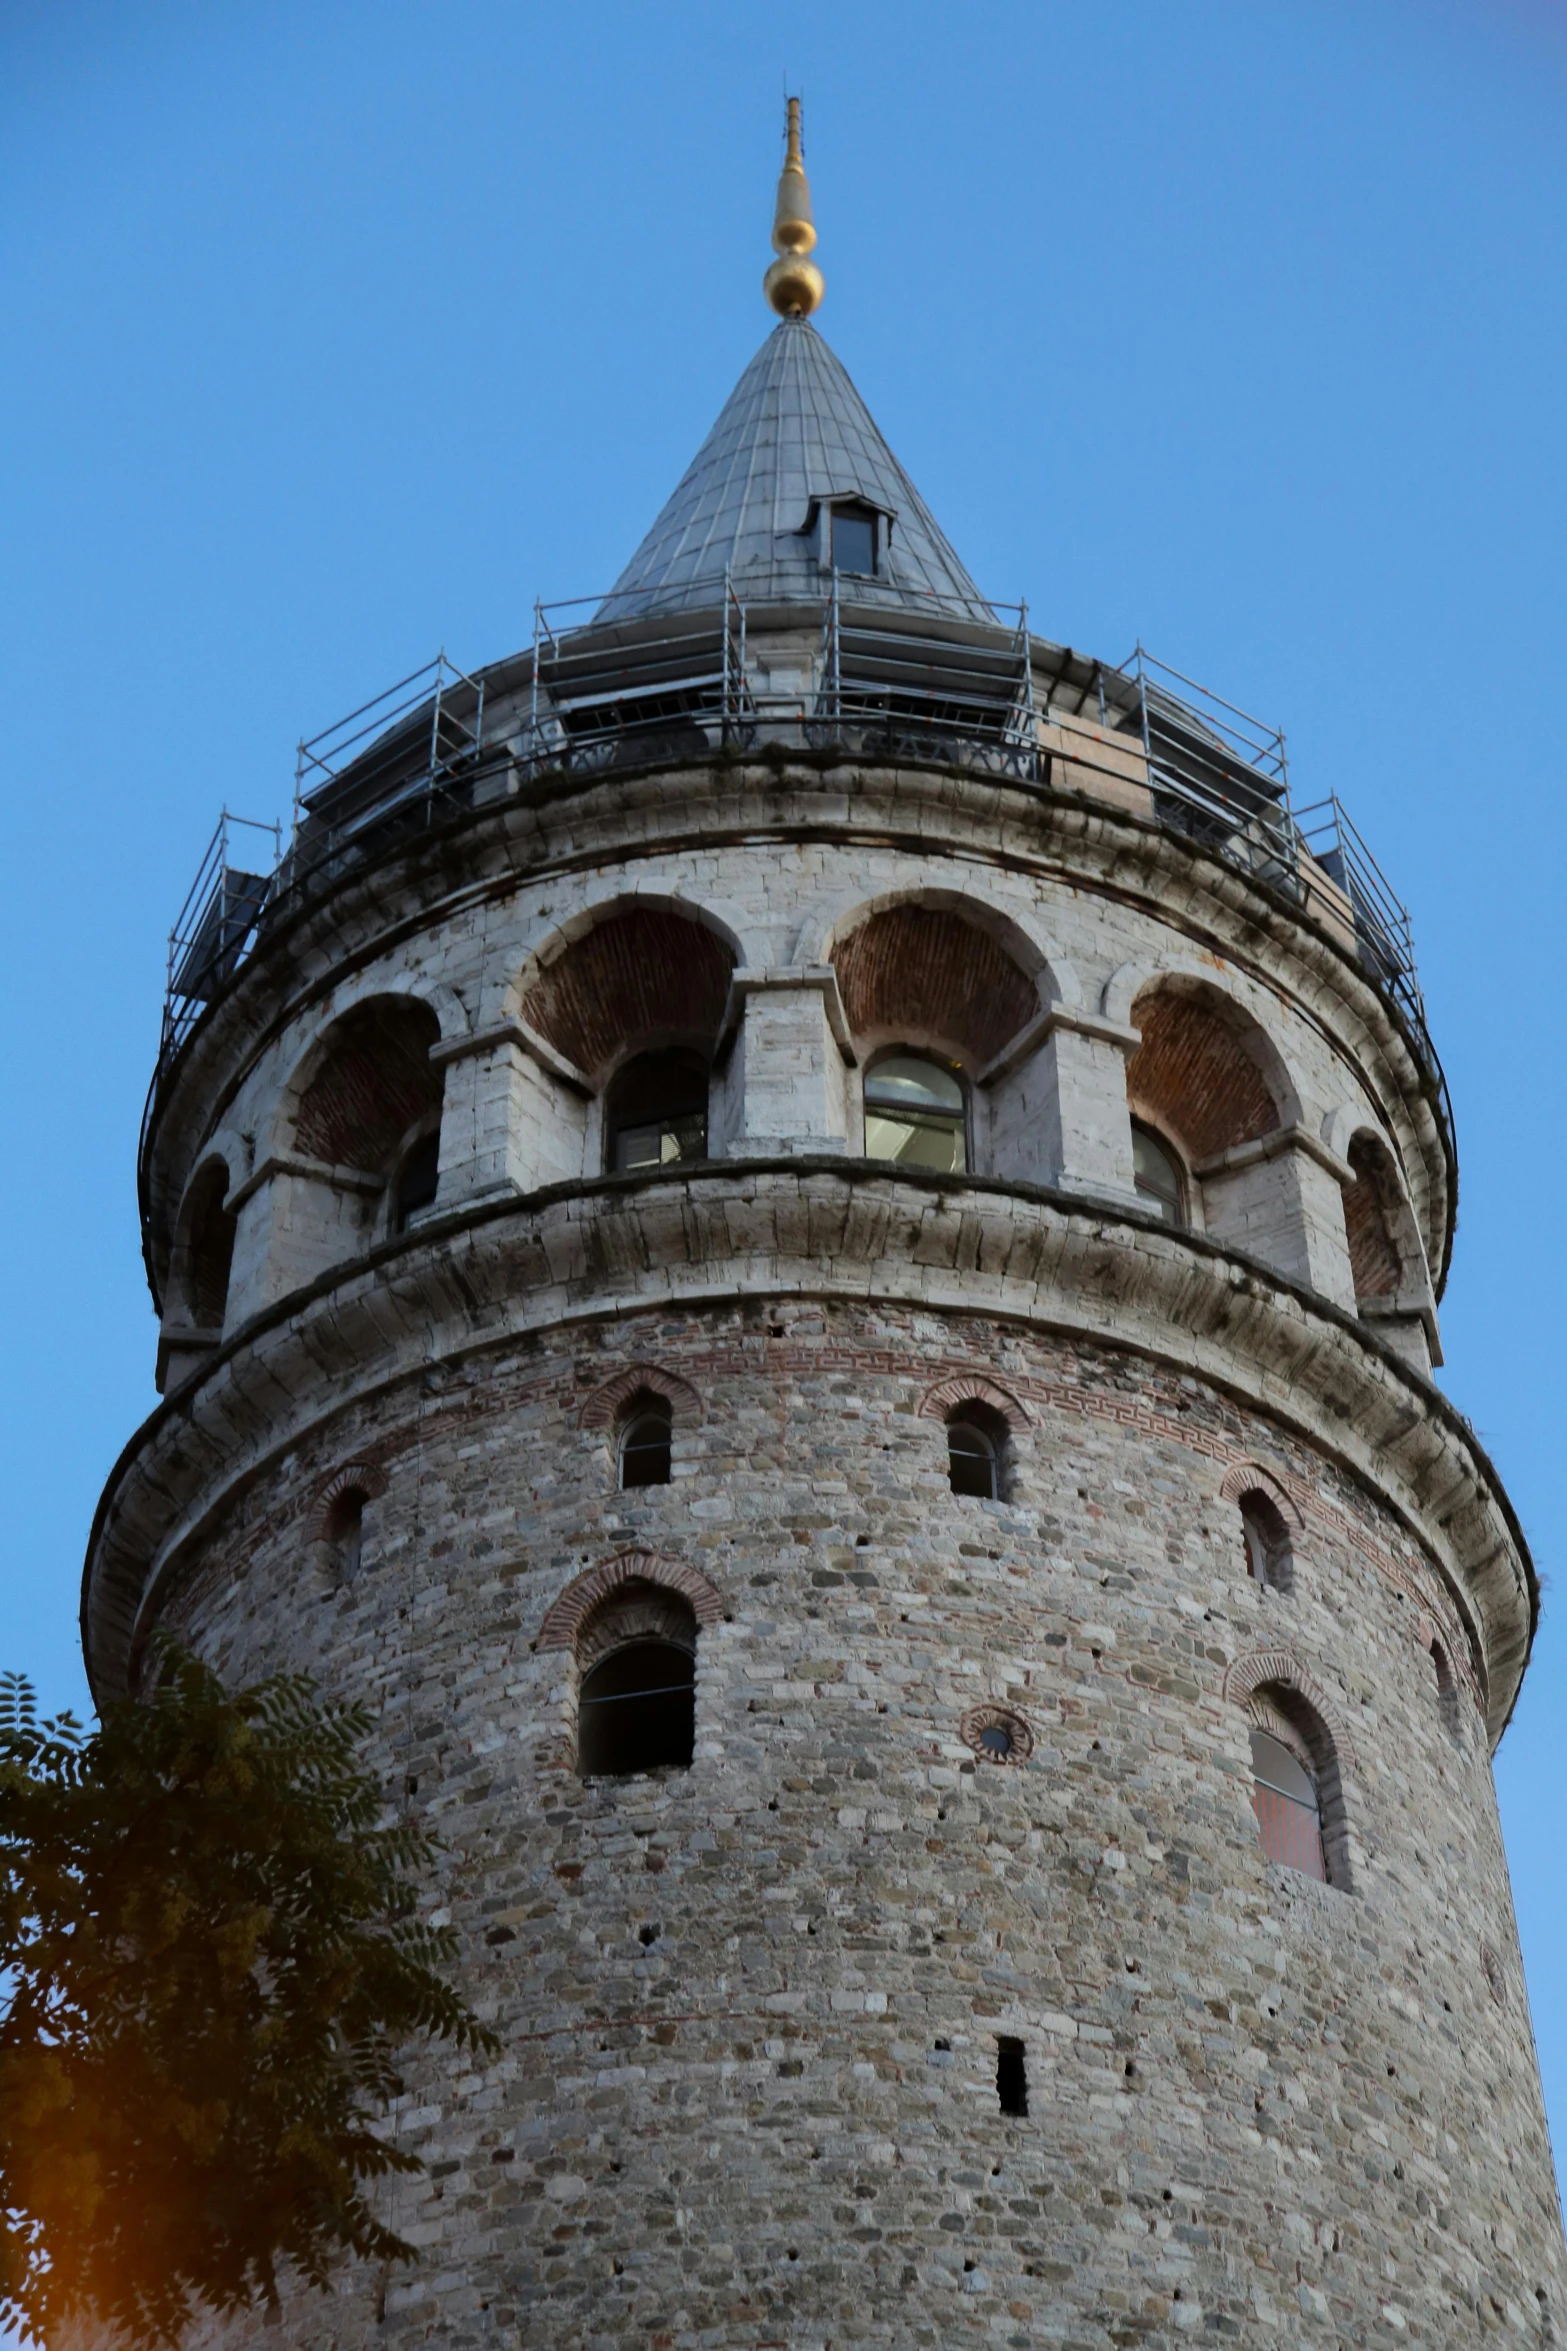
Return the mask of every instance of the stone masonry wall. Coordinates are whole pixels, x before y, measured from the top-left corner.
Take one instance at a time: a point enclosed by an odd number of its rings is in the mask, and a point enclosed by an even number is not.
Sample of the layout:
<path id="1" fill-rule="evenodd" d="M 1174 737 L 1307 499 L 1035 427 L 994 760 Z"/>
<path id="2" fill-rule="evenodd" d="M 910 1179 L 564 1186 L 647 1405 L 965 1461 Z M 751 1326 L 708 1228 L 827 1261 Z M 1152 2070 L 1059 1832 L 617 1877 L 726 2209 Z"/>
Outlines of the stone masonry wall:
<path id="1" fill-rule="evenodd" d="M 1484 1736 L 1462 1633 L 1420 1548 L 1368 1491 L 1214 1389 L 1136 1358 L 948 1313 L 758 1301 L 539 1334 L 344 1407 L 327 1454 L 301 1446 L 213 1529 L 204 1565 L 164 1611 L 229 1677 L 299 1665 L 378 1710 L 377 1769 L 448 1841 L 435 1899 L 462 1930 L 468 1985 L 505 2047 L 480 2071 L 422 2064 L 394 2124 L 432 2167 L 393 2207 L 424 2256 L 413 2273 L 346 2276 L 334 2300 L 289 2304 L 287 2340 L 595 2351 L 997 2345 L 1556 2343 L 1565 2318 L 1563 2250 Z M 700 1634 L 693 1770 L 587 1785 L 574 1774 L 572 1653 L 531 1644 L 571 1579 L 632 1548 L 703 1572 L 723 1609 Z M 1322 1887 L 1265 1861 L 1252 1812 L 1246 1721 L 1235 1694 L 1258 1656 L 1290 1658 L 1320 1691 L 1339 1733 L 1355 1888 Z M 1006 1503 L 953 1497 L 933 1388 L 979 1375 L 1010 1397 L 1016 1483 Z M 674 1482 L 620 1494 L 600 1390 L 639 1365 L 660 1367 L 676 1397 Z M 1260 1465 L 1301 1520 L 1287 1594 L 1247 1578 L 1234 1493 L 1242 1464 Z M 308 1527 L 320 1490 L 352 1460 L 376 1470 L 358 1571 L 342 1581 Z M 1023 1766 L 977 1761 L 959 1720 L 986 1701 L 1015 1708 L 1035 1737 Z M 1024 2043 L 1028 2117 L 998 2112 L 996 2036 Z M 1460 1681 L 1445 1712 L 1428 1653 L 1435 1627 Z"/>

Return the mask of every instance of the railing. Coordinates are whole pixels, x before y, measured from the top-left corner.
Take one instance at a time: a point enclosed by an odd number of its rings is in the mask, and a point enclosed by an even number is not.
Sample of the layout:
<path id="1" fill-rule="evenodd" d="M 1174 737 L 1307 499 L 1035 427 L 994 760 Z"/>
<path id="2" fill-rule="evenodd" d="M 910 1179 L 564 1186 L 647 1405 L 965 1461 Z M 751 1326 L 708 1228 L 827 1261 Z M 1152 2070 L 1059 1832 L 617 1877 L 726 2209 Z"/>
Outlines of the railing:
<path id="1" fill-rule="evenodd" d="M 707 609 L 615 618 L 612 597 L 536 606 L 532 660 L 511 665 L 488 711 L 485 684 L 439 657 L 298 748 L 293 841 L 269 875 L 230 866 L 225 814 L 171 939 L 159 1075 L 207 1003 L 238 967 L 262 920 L 436 818 L 553 773 L 586 773 L 775 748 L 959 765 L 1044 788 L 1052 777 L 1040 722 L 1058 723 L 1075 691 L 1080 715 L 1094 696 L 1101 728 L 1142 751 L 1156 821 L 1272 885 L 1335 931 L 1407 1023 L 1451 1125 L 1451 1105 L 1425 1022 L 1409 917 L 1335 797 L 1293 813 L 1284 736 L 1138 648 L 1113 672 L 1031 641 L 1026 606 L 994 606 L 991 625 L 871 601 L 835 574 L 822 604 L 750 608 L 723 577 Z M 767 636 L 767 667 L 755 660 L 758 628 Z"/>
<path id="2" fill-rule="evenodd" d="M 208 1002 L 227 983 L 251 945 L 282 853 L 281 826 L 238 816 L 225 808 L 190 890 L 169 935 L 160 1065 L 176 1051 Z M 274 854 L 269 871 L 258 873 L 230 862 L 230 827 L 271 836 Z"/>

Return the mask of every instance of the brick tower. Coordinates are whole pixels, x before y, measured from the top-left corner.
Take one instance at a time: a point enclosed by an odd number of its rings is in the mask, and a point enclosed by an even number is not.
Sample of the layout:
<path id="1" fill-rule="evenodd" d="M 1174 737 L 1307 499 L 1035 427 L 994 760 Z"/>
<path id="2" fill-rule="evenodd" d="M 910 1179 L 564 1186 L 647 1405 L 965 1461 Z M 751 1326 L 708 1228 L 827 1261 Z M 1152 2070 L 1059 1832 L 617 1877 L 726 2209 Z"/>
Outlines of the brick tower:
<path id="1" fill-rule="evenodd" d="M 269 874 L 218 844 L 178 931 L 139 1174 L 164 1399 L 116 1464 L 91 1535 L 82 1627 L 96 1691 L 135 1690 L 152 1629 L 168 1625 L 236 1680 L 290 1665 L 375 1708 L 387 1787 L 447 1842 L 432 1900 L 461 1930 L 468 1990 L 504 2041 L 493 2065 L 422 2061 L 393 2125 L 430 2167 L 392 2199 L 421 2264 L 287 2307 L 289 2341 L 590 2349 L 970 2345 L 1557 2343 L 1567 2319 L 1562 2237 L 1490 1768 L 1530 1651 L 1538 1587 L 1514 1514 L 1472 1432 L 1431 1381 L 1457 1183 L 1451 1117 L 1399 906 L 1335 802 L 1292 804 L 1280 740 L 1145 659 L 1116 670 L 1046 640 L 978 591 L 818 331 L 809 196 L 793 137 L 775 219 L 774 328 L 617 585 L 475 678 L 436 666 L 304 752 L 294 839 Z"/>

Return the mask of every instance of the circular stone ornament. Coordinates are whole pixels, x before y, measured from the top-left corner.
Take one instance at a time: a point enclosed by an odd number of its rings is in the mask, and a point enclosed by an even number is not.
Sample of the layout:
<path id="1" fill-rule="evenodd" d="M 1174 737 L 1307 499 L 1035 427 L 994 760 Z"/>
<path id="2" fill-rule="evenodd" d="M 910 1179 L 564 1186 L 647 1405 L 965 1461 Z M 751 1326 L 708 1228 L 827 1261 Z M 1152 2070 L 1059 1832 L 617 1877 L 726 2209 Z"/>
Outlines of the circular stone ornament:
<path id="1" fill-rule="evenodd" d="M 980 1705 L 967 1710 L 959 1721 L 960 1736 L 981 1762 L 1016 1766 L 1026 1763 L 1033 1751 L 1034 1739 L 1031 1728 L 1023 1717 L 1011 1709 L 997 1705 Z"/>

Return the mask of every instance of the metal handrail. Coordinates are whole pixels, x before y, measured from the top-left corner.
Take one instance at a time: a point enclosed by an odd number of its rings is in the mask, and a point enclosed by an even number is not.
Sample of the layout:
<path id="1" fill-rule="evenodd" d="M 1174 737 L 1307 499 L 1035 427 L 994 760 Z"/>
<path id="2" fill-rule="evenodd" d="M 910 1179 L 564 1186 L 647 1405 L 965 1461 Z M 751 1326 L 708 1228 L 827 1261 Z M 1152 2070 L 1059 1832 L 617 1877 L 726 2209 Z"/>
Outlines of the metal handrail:
<path id="1" fill-rule="evenodd" d="M 292 841 L 285 857 L 276 825 L 277 864 L 266 876 L 229 866 L 227 825 L 252 821 L 224 814 L 171 936 L 156 1086 L 212 995 L 232 977 L 264 922 L 343 870 L 345 862 L 476 803 L 488 778 L 526 783 L 546 773 L 689 758 L 696 749 L 842 751 L 852 756 L 941 761 L 1047 788 L 1055 755 L 1040 742 L 1041 724 L 1056 721 L 1048 681 L 1040 707 L 1026 605 L 993 604 L 986 624 L 932 608 L 927 617 L 847 596 L 836 570 L 820 606 L 820 649 L 801 692 L 768 698 L 750 677 L 747 604 L 725 575 L 707 612 L 634 611 L 624 622 L 605 617 L 615 595 L 536 603 L 525 715 L 486 741 L 485 676 L 462 673 L 443 653 L 298 747 Z M 1335 796 L 1292 812 L 1284 735 L 1138 646 L 1116 671 L 1096 666 L 1101 727 L 1139 732 L 1155 820 L 1287 895 L 1349 941 L 1371 980 L 1403 1017 L 1452 1129 L 1445 1080 L 1427 1029 L 1408 913 Z M 1104 695 L 1107 678 L 1121 681 L 1113 713 Z"/>

